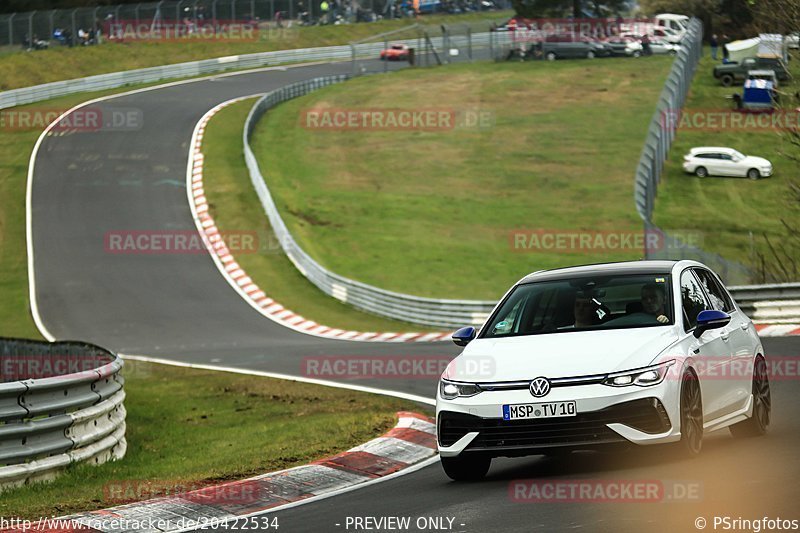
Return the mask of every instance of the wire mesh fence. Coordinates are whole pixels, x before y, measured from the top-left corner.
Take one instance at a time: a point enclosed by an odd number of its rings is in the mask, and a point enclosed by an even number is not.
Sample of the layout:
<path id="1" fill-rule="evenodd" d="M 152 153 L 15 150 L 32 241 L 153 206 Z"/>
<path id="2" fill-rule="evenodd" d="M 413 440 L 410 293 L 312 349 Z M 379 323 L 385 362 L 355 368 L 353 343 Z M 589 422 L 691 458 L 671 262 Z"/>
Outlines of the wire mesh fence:
<path id="1" fill-rule="evenodd" d="M 61 45 L 72 46 L 98 44 L 117 37 L 121 30 L 152 31 L 158 29 L 173 28 L 182 35 L 191 35 L 198 32 L 198 28 L 207 27 L 216 32 L 226 23 L 235 22 L 240 24 L 261 25 L 268 23 L 276 25 L 302 25 L 370 22 L 385 18 L 401 18 L 415 16 L 414 8 L 409 0 L 169 0 L 171 1 L 148 2 L 4 14 L 0 15 L 0 47 L 35 49 Z M 417 2 L 417 11 L 425 13 L 456 13 L 511 8 L 510 0 L 431 0 Z"/>

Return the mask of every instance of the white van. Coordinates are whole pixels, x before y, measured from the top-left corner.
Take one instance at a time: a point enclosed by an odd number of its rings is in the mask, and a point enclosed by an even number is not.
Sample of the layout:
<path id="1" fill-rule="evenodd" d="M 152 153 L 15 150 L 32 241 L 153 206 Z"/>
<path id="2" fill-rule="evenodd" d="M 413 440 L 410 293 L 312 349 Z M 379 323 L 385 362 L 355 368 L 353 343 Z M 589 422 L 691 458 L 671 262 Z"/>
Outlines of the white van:
<path id="1" fill-rule="evenodd" d="M 659 27 L 674 31 L 679 34 L 682 34 L 688 31 L 689 17 L 685 15 L 671 14 L 659 14 L 654 17 L 656 27 Z"/>

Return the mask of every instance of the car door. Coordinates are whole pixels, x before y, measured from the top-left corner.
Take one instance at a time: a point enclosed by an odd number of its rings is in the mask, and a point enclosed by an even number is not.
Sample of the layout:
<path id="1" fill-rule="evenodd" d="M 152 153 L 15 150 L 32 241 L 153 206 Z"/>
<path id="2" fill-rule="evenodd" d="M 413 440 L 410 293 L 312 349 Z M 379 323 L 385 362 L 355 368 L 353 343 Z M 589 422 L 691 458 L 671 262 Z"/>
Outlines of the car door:
<path id="1" fill-rule="evenodd" d="M 732 154 L 722 153 L 718 155 L 718 159 L 716 162 L 718 170 L 718 175 L 723 176 L 740 176 L 744 174 L 740 171 L 739 166 L 733 159 Z"/>
<path id="2" fill-rule="evenodd" d="M 722 166 L 722 162 L 720 158 L 720 154 L 716 153 L 707 153 L 697 156 L 703 159 L 703 165 L 707 168 L 709 175 L 719 176 L 723 170 Z"/>
<path id="3" fill-rule="evenodd" d="M 695 359 L 695 366 L 699 379 L 704 409 L 704 422 L 723 415 L 729 407 L 724 400 L 728 387 L 725 381 L 726 374 L 730 371 L 730 351 L 727 340 L 723 338 L 722 328 L 704 332 L 698 339 L 693 336 L 699 312 L 712 308 L 699 281 L 691 269 L 687 269 L 682 272 L 680 279 L 681 300 L 684 329 L 689 335 L 688 355 Z"/>
<path id="4" fill-rule="evenodd" d="M 705 291 L 712 308 L 728 313 L 731 317 L 731 322 L 722 331 L 723 338 L 728 335 L 727 343 L 730 354 L 730 373 L 728 381 L 729 387 L 723 394 L 725 403 L 729 405 L 731 412 L 743 408 L 748 400 L 751 392 L 753 358 L 756 347 L 752 337 L 750 328 L 754 327 L 751 320 L 735 306 L 730 296 L 717 276 L 707 269 L 697 267 L 693 270 Z"/>

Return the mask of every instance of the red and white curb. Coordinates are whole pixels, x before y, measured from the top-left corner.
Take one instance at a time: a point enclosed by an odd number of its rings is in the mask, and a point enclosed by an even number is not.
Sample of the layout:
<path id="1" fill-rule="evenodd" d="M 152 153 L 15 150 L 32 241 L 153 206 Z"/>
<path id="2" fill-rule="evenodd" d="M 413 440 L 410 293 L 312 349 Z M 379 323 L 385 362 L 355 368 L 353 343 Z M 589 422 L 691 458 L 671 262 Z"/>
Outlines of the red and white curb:
<path id="1" fill-rule="evenodd" d="M 756 324 L 756 329 L 760 337 L 796 336 L 800 334 L 800 324 L 778 324 L 774 325 L 764 324 Z"/>
<path id="2" fill-rule="evenodd" d="M 198 230 L 205 238 L 212 258 L 222 274 L 239 294 L 253 307 L 266 317 L 296 331 L 320 337 L 354 341 L 387 342 L 428 342 L 449 340 L 452 332 L 424 333 L 360 332 L 331 328 L 307 319 L 293 312 L 267 296 L 264 290 L 258 287 L 237 262 L 222 238 L 213 218 L 209 213 L 209 205 L 204 191 L 203 178 L 204 156 L 202 152 L 202 141 L 207 123 L 218 112 L 227 106 L 252 97 L 248 96 L 228 101 L 218 105 L 206 113 L 197 124 L 193 135 L 187 171 L 187 190 L 189 201 Z"/>
<path id="3" fill-rule="evenodd" d="M 431 418 L 413 412 L 398 412 L 398 424 L 384 435 L 343 453 L 313 463 L 234 482 L 204 488 L 169 497 L 122 505 L 117 507 L 67 516 L 59 519 L 58 531 L 62 533 L 77 531 L 109 533 L 113 531 L 154 531 L 173 532 L 224 523 L 313 498 L 329 497 L 365 483 L 374 482 L 410 468 L 426 466 L 435 460 L 436 454 L 435 424 Z M 21 533 L 22 529 L 2 529 L 2 533 Z"/>

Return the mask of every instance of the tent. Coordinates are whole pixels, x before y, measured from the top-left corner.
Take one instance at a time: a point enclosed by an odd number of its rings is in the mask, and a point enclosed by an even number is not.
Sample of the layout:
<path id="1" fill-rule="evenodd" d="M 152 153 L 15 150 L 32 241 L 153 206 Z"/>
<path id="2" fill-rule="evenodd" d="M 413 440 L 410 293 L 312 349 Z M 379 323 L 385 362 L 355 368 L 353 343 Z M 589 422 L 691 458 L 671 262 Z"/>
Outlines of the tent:
<path id="1" fill-rule="evenodd" d="M 780 58 L 786 60 L 785 54 L 784 39 L 782 35 L 778 34 L 760 34 L 759 37 L 743 40 L 734 41 L 725 45 L 729 53 L 729 61 L 734 62 L 741 62 L 744 58 L 751 57 L 759 57 Z"/>
<path id="2" fill-rule="evenodd" d="M 782 35 L 778 34 L 759 34 L 758 57 L 782 58 L 785 59 L 784 54 L 785 50 L 784 45 L 784 39 Z"/>
<path id="3" fill-rule="evenodd" d="M 753 57 L 757 56 L 759 47 L 760 39 L 758 38 L 750 38 L 752 39 L 734 41 L 727 44 L 726 47 L 729 53 L 729 61 L 737 63 L 748 57 Z"/>

